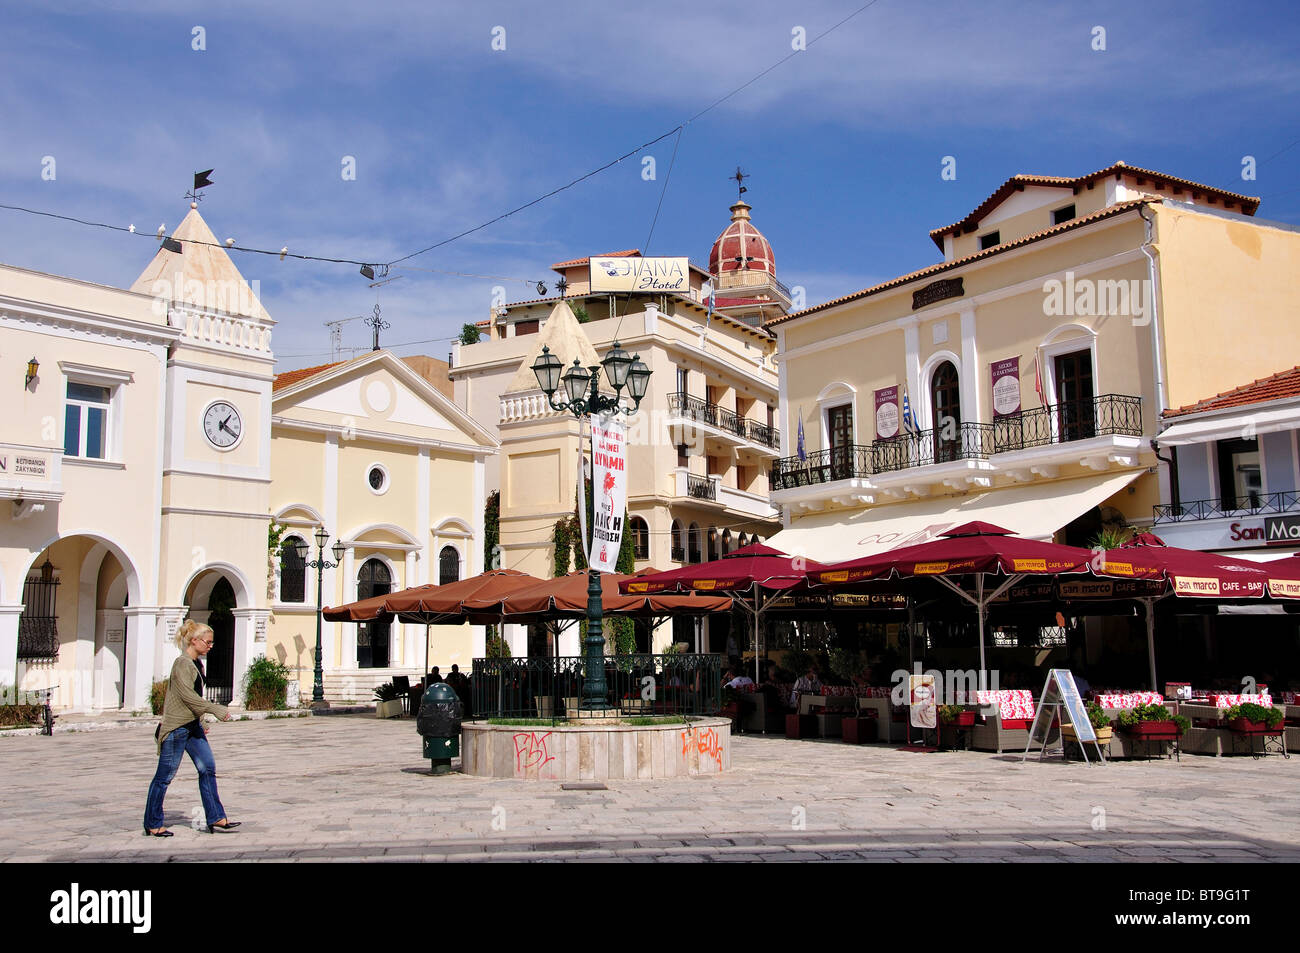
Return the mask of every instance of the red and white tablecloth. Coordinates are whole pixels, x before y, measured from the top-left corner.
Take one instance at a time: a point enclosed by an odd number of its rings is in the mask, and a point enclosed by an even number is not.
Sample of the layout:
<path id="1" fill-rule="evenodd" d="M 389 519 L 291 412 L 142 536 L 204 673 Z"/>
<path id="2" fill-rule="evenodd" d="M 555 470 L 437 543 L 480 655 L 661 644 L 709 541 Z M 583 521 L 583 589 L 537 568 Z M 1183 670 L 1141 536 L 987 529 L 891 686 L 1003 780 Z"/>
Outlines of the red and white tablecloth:
<path id="1" fill-rule="evenodd" d="M 1224 709 L 1238 705 L 1251 703 L 1266 707 L 1273 707 L 1272 697 L 1268 694 L 1221 694 L 1217 695 L 1211 694 L 1209 697 L 1211 702 L 1218 708 Z"/>
<path id="2" fill-rule="evenodd" d="M 1033 719 L 1036 712 L 1031 690 L 981 690 L 974 692 L 976 704 L 987 706 L 997 705 L 1000 718 L 1004 721 Z"/>
<path id="3" fill-rule="evenodd" d="M 1112 709 L 1134 709 L 1138 707 L 1154 704 L 1163 704 L 1165 698 L 1160 693 L 1152 692 L 1116 693 L 1097 694 L 1094 699 L 1100 707 Z"/>

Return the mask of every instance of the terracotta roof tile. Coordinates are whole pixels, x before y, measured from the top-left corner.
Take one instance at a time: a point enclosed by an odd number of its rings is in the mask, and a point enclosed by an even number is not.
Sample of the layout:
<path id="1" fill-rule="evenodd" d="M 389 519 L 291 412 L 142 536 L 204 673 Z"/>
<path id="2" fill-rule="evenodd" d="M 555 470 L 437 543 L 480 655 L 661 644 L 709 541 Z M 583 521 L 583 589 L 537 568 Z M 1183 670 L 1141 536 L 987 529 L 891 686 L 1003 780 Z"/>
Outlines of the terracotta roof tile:
<path id="1" fill-rule="evenodd" d="M 1190 404 L 1165 411 L 1162 416 L 1166 418 L 1207 411 L 1223 409 L 1289 398 L 1300 397 L 1300 365 Z"/>
<path id="2" fill-rule="evenodd" d="M 591 257 L 610 258 L 628 257 L 639 256 L 641 253 L 639 249 L 630 249 L 626 250 L 592 256 L 556 263 L 551 266 L 552 270 L 577 266 L 589 263 Z"/>
<path id="3" fill-rule="evenodd" d="M 943 250 L 943 239 L 946 234 L 970 227 L 982 219 L 1012 192 L 1031 185 L 1077 188 L 1113 174 L 1125 173 L 1181 188 L 1208 193 L 1227 201 L 1241 204 L 1244 214 L 1253 215 L 1261 199 L 1216 188 L 1156 171 L 1118 162 L 1103 169 L 1075 178 L 1026 174 L 1013 175 L 961 221 L 929 231 L 931 238 L 939 248 Z"/>
<path id="4" fill-rule="evenodd" d="M 276 375 L 273 382 L 273 392 L 287 388 L 345 362 L 332 362 L 326 364 L 284 372 Z"/>
<path id="5" fill-rule="evenodd" d="M 1115 204 L 1090 215 L 1068 221 L 1059 225 L 1003 243 L 951 262 L 942 262 L 830 301 L 766 322 L 767 328 L 860 298 L 869 296 L 983 259 L 988 258 L 1079 227 L 1135 209 L 1152 201 L 1144 198 Z"/>

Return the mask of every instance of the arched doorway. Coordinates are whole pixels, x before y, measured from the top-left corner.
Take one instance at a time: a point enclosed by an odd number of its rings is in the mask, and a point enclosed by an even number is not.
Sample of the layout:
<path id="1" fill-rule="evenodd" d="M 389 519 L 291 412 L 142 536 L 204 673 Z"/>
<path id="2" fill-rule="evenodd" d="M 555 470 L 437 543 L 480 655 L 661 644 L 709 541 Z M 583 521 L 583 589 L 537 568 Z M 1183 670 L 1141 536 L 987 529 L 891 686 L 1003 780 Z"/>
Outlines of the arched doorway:
<path id="1" fill-rule="evenodd" d="M 390 622 L 385 620 L 359 623 L 357 633 L 357 668 L 385 668 L 389 666 Z M 392 591 L 392 577 L 387 565 L 381 560 L 372 557 L 364 562 L 358 574 L 357 587 L 357 599 L 362 600 L 378 595 L 385 595 Z"/>
<path id="2" fill-rule="evenodd" d="M 958 460 L 961 455 L 961 415 L 958 373 L 951 361 L 944 361 L 936 369 L 932 378 L 931 395 L 932 399 L 934 435 L 934 463 Z"/>
<path id="3" fill-rule="evenodd" d="M 441 549 L 439 557 L 439 585 L 445 585 L 459 581 L 460 577 L 460 554 L 455 547 L 448 545 Z"/>
<path id="4" fill-rule="evenodd" d="M 237 604 L 233 587 L 223 575 L 213 587 L 207 602 L 208 615 L 207 623 L 213 632 L 213 647 L 205 661 L 206 676 L 205 683 L 205 697 L 219 704 L 228 705 L 233 697 L 233 689 L 235 634 L 235 619 L 233 611 Z"/>

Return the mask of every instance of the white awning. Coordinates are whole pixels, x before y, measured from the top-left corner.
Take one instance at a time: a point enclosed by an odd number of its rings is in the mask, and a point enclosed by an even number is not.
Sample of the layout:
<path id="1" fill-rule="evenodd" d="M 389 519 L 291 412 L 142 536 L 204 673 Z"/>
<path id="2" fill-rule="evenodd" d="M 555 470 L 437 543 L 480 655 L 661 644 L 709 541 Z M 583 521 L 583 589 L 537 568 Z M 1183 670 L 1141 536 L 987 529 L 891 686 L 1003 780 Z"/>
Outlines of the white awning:
<path id="1" fill-rule="evenodd" d="M 1160 446 L 1177 446 L 1233 439 L 1300 428 L 1300 408 L 1292 406 L 1273 410 L 1251 412 L 1248 407 L 1241 408 L 1240 412 L 1229 416 L 1202 417 L 1173 424 L 1156 436 Z"/>
<path id="2" fill-rule="evenodd" d="M 1140 472 L 1130 472 L 995 489 L 967 496 L 917 500 L 873 507 L 864 511 L 817 514 L 801 518 L 765 542 L 769 545 L 790 555 L 800 555 L 826 563 L 839 562 L 927 541 L 962 523 L 977 519 L 998 525 L 1024 537 L 1047 540 L 1062 527 L 1115 494 L 1139 476 Z"/>

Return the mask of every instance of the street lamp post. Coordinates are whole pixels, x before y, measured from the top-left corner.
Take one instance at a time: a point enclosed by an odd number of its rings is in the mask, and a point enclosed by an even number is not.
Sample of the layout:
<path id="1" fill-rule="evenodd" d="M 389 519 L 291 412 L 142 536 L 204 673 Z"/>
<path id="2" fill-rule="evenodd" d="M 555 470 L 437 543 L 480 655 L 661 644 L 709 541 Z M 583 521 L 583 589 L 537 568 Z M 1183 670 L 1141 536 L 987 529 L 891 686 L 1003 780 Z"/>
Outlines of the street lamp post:
<path id="1" fill-rule="evenodd" d="M 329 534 L 322 525 L 315 534 L 318 550 L 318 559 L 308 561 L 309 543 L 299 538 L 296 544 L 297 552 L 305 567 L 317 569 L 316 632 L 315 661 L 313 691 L 311 709 L 329 709 L 329 703 L 324 699 L 322 656 L 322 578 L 324 569 L 337 567 L 341 562 L 346 549 L 341 539 L 336 541 L 332 549 L 335 561 L 328 561 L 325 557 L 325 546 L 329 539 Z"/>
<path id="2" fill-rule="evenodd" d="M 578 358 L 561 375 L 562 363 L 545 345 L 532 367 L 551 408 L 558 411 L 570 410 L 578 419 L 588 415 L 622 413 L 630 416 L 636 412 L 646 391 L 651 371 L 636 355 L 630 355 L 616 342 L 599 366 L 584 368 Z M 587 635 L 584 641 L 586 662 L 582 710 L 606 709 L 606 685 L 604 671 L 603 609 L 601 594 L 600 571 L 589 566 L 587 621 Z M 615 392 L 613 397 L 599 393 L 599 380 L 602 367 Z M 620 401 L 624 386 L 635 403 L 629 408 Z M 562 383 L 567 400 L 555 401 L 554 396 Z M 584 499 L 579 505 L 586 507 Z"/>

